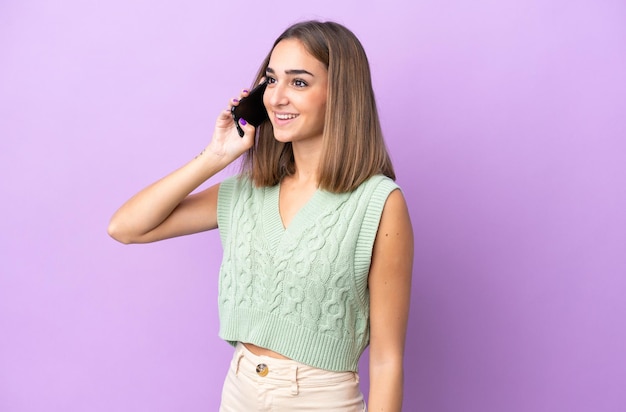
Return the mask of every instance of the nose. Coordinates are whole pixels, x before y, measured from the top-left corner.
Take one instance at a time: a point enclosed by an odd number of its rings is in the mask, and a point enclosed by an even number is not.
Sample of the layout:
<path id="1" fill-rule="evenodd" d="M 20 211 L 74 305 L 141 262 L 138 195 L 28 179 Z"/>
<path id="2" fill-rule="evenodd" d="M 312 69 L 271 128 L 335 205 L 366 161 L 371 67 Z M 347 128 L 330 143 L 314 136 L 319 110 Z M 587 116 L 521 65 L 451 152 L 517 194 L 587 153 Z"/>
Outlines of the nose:
<path id="1" fill-rule="evenodd" d="M 289 100 L 288 101 L 288 96 L 284 86 L 278 83 L 272 85 L 266 89 L 264 99 L 266 106 L 275 107 L 279 107 L 287 104 Z"/>

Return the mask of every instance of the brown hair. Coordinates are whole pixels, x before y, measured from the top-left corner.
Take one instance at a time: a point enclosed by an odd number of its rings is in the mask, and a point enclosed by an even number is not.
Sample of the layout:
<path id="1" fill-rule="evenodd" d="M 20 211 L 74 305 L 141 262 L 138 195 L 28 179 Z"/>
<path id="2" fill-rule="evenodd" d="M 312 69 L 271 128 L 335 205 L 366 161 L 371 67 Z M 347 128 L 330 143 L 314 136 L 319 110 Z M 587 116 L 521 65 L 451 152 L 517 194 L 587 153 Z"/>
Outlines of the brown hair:
<path id="1" fill-rule="evenodd" d="M 395 180 L 395 173 L 383 139 L 372 85 L 368 60 L 360 41 L 349 29 L 335 22 L 304 21 L 289 27 L 275 41 L 271 51 L 264 60 L 255 78 L 255 85 L 264 77 L 274 47 L 281 41 L 287 39 L 299 39 L 309 53 L 325 65 L 328 71 L 328 89 L 323 138 L 323 148 L 319 168 L 319 187 L 330 192 L 339 193 L 352 191 L 372 175 L 383 174 Z M 278 184 L 283 177 L 291 175 L 296 171 L 291 143 L 282 143 L 274 139 L 271 122 L 266 122 L 258 127 L 256 144 L 244 155 L 241 172 L 250 176 L 257 186 L 272 186 Z"/>

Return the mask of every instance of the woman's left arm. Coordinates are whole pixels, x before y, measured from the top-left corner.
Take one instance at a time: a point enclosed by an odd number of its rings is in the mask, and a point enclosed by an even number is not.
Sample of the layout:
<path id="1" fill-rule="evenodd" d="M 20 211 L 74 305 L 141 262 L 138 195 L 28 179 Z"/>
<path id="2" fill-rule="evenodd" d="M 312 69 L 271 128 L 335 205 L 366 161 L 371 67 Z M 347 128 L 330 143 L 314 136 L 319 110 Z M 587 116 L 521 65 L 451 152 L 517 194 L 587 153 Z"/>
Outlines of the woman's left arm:
<path id="1" fill-rule="evenodd" d="M 400 412 L 402 407 L 403 387 L 403 361 L 411 288 L 411 280 L 413 260 L 413 232 L 406 202 L 400 190 L 394 190 L 388 197 L 382 215 L 373 249 L 373 253 L 368 282 L 370 297 L 370 386 L 368 411 L 373 412 Z"/>

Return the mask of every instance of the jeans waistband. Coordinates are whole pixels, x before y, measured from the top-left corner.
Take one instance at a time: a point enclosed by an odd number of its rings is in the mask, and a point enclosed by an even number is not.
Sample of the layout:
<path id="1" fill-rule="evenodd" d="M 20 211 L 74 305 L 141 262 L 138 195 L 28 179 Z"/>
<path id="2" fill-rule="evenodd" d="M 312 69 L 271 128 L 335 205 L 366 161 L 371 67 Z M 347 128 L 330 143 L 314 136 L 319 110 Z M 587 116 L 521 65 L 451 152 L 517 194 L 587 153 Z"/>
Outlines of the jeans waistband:
<path id="1" fill-rule="evenodd" d="M 317 368 L 289 359 L 281 359 L 260 355 L 256 355 L 251 352 L 240 342 L 236 346 L 233 366 L 236 374 L 242 373 L 256 380 L 270 382 L 275 384 L 292 386 L 292 392 L 297 393 L 297 388 L 300 386 L 306 387 L 311 386 L 326 386 L 349 380 L 355 380 L 358 384 L 359 378 L 357 373 L 350 371 L 341 372 L 329 371 Z"/>

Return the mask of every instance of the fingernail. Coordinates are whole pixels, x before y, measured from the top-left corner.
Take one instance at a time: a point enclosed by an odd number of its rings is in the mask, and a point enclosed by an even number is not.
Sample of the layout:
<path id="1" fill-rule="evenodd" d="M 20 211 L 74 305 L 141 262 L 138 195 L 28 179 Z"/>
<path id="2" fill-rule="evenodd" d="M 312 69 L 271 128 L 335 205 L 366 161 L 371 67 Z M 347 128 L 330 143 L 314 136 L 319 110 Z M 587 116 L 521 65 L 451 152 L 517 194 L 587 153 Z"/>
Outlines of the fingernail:
<path id="1" fill-rule="evenodd" d="M 243 126 L 245 126 L 247 123 L 245 119 L 241 118 L 240 120 L 240 124 Z"/>
<path id="2" fill-rule="evenodd" d="M 244 93 L 248 93 L 249 91 L 246 89 L 243 90 Z"/>
<path id="3" fill-rule="evenodd" d="M 239 102 L 239 100 L 235 98 L 233 98 L 232 101 L 235 102 Z"/>

